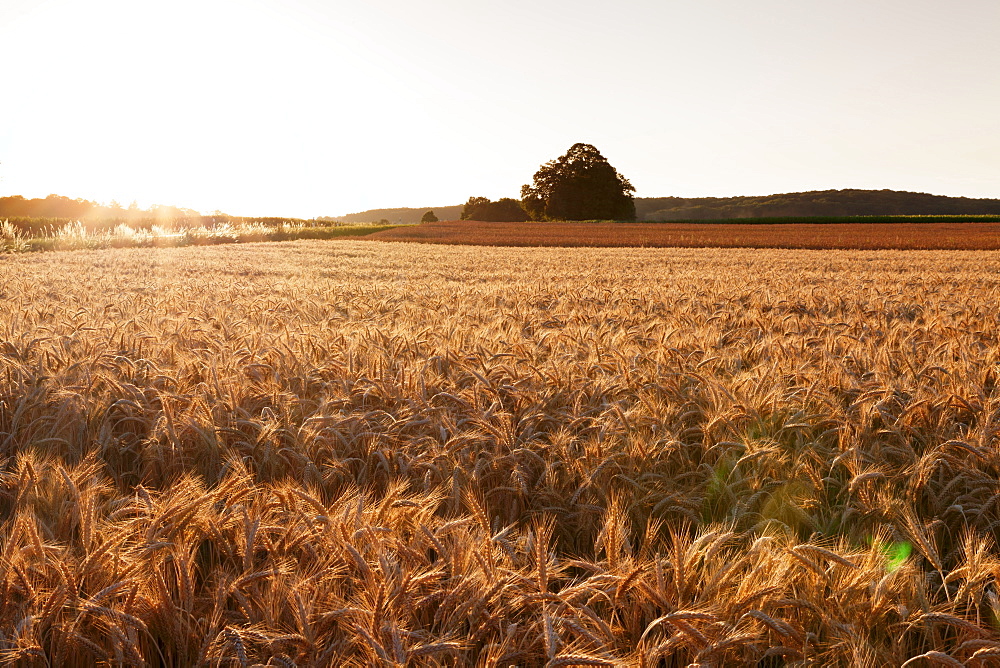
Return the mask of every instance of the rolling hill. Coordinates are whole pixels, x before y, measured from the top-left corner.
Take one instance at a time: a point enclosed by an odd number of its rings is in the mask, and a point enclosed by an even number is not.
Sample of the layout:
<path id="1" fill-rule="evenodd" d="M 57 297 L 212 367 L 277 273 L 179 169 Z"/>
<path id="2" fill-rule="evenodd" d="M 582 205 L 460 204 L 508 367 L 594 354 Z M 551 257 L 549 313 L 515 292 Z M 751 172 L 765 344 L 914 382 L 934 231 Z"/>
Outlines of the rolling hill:
<path id="1" fill-rule="evenodd" d="M 669 197 L 635 199 L 637 218 L 641 220 L 710 220 L 740 218 L 809 217 L 887 215 L 955 215 L 1000 214 L 1000 200 L 944 196 L 902 191 L 848 189 L 791 193 L 761 196 L 718 198 L 691 198 Z"/>
<path id="2" fill-rule="evenodd" d="M 394 224 L 412 224 L 419 223 L 423 214 L 428 211 L 433 211 L 440 220 L 458 220 L 464 205 L 452 205 L 439 207 L 397 208 L 375 209 L 340 216 L 322 217 L 317 220 L 341 221 L 351 223 L 376 222 L 384 219 Z"/>

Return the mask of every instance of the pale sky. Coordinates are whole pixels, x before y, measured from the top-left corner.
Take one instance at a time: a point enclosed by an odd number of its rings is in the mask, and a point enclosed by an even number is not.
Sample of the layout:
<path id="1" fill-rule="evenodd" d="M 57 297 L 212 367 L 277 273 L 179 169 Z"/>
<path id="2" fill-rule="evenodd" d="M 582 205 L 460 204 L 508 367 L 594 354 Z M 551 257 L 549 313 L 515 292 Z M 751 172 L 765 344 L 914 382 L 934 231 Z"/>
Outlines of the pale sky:
<path id="1" fill-rule="evenodd" d="M 538 167 L 578 142 L 593 143 L 643 196 L 728 196 L 848 188 L 885 188 L 1000 199 L 1000 4 L 997 0 L 506 0 L 371 0 L 354 2 L 309 0 L 0 0 L 0 195 L 44 196 L 53 193 L 107 202 L 173 205 L 245 215 L 322 216 L 382 207 L 458 205 L 471 196 L 516 197 Z"/>

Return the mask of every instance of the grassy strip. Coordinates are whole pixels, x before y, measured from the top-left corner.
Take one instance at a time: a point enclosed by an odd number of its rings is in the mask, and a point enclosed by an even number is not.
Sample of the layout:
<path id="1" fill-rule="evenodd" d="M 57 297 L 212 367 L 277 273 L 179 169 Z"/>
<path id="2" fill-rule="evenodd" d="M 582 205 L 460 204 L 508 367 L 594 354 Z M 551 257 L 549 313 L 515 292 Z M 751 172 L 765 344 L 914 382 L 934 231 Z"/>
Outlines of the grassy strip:
<path id="1" fill-rule="evenodd" d="M 13 253 L 88 249 L 174 247 L 257 242 L 271 242 L 303 239 L 322 240 L 359 237 L 391 229 L 395 225 L 329 225 L 317 226 L 281 225 L 270 227 L 261 224 L 234 226 L 226 224 L 211 228 L 190 228 L 178 230 L 136 229 L 122 224 L 112 230 L 96 233 L 88 231 L 83 225 L 64 226 L 56 233 L 32 237 L 25 236 L 8 223 L 0 223 L 0 253 Z"/>
<path id="2" fill-rule="evenodd" d="M 138 231 L 152 231 L 158 228 L 164 228 L 179 231 L 189 229 L 213 229 L 226 227 L 241 228 L 262 228 L 277 229 L 283 227 L 322 227 L 334 224 L 323 220 L 274 217 L 242 217 L 221 214 L 217 215 L 177 217 L 171 218 L 136 215 L 129 216 L 86 218 L 35 217 L 15 216 L 0 218 L 26 237 L 40 237 L 53 236 L 65 230 L 81 227 L 90 234 L 111 233 L 122 226 Z"/>

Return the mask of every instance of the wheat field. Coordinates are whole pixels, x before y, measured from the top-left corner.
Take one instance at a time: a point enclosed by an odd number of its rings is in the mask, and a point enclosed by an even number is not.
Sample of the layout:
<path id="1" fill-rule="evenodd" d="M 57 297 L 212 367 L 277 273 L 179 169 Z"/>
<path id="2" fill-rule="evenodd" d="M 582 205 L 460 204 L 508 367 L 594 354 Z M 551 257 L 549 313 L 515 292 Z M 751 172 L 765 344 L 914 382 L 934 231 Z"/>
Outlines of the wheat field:
<path id="1" fill-rule="evenodd" d="M 573 222 L 561 221 L 514 223 L 469 221 L 447 221 L 400 226 L 376 232 L 370 238 L 385 241 L 492 246 L 542 247 L 656 247 L 793 249 L 926 250 L 1000 250 L 1000 219 L 970 220 L 960 217 L 927 216 L 890 217 L 821 218 L 667 222 L 611 222 L 605 221 Z"/>
<path id="2" fill-rule="evenodd" d="M 448 666 L 996 665 L 1000 660 L 1000 496 L 1000 347 L 1000 254 L 993 252 L 816 251 L 713 249 L 522 249 L 301 241 L 209 247 L 125 249 L 8 256 L 0 266 L 0 662 L 13 665 Z"/>

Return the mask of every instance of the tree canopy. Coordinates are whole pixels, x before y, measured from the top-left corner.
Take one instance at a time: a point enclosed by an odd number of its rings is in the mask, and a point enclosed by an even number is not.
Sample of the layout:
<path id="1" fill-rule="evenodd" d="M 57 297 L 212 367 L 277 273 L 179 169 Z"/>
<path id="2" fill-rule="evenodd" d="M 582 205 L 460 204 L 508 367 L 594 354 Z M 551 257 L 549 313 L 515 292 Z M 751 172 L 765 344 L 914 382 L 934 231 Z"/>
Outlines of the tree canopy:
<path id="1" fill-rule="evenodd" d="M 427 210 L 422 216 L 420 220 L 421 223 L 430 223 L 439 221 L 433 210 Z"/>
<path id="2" fill-rule="evenodd" d="M 635 210 L 632 194 L 635 190 L 628 180 L 620 174 L 595 147 L 589 144 L 577 143 L 572 146 L 566 154 L 541 166 L 534 176 L 533 185 L 522 186 L 522 205 L 533 219 L 580 220 L 602 219 L 607 220 L 635 220 Z"/>
<path id="3" fill-rule="evenodd" d="M 519 201 L 511 198 L 502 198 L 494 202 L 484 197 L 470 197 L 463 208 L 461 215 L 461 220 L 472 220 L 488 222 L 521 222 L 529 220 L 529 216 Z"/>

